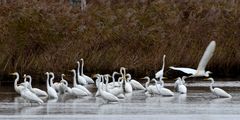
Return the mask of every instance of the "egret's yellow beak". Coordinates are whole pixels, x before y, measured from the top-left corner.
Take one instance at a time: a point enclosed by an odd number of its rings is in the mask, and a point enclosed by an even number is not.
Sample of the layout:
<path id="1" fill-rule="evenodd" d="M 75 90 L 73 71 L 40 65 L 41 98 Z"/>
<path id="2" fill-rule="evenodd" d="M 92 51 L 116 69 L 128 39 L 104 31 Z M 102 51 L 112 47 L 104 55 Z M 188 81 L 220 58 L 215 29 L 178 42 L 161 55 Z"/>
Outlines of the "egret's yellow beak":
<path id="1" fill-rule="evenodd" d="M 166 77 L 162 77 L 162 79 L 169 79 Z"/>
<path id="2" fill-rule="evenodd" d="M 204 80 L 209 80 L 209 78 L 204 78 Z"/>
<path id="3" fill-rule="evenodd" d="M 9 75 L 14 75 L 14 73 L 9 73 Z"/>
<path id="4" fill-rule="evenodd" d="M 94 73 L 93 78 L 97 78 L 97 75 L 99 74 L 95 74 Z"/>

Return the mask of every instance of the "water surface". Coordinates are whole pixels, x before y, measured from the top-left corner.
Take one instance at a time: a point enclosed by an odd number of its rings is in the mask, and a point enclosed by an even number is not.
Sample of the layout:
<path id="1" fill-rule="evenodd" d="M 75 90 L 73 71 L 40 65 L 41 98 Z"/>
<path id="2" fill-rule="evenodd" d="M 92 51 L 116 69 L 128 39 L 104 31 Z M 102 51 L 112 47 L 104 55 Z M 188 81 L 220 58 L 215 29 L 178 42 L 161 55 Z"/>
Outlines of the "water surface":
<path id="1" fill-rule="evenodd" d="M 172 97 L 168 97 L 156 96 L 149 97 L 145 96 L 144 91 L 135 91 L 131 94 L 125 94 L 127 98 L 120 100 L 120 103 L 107 103 L 100 97 L 87 96 L 87 97 L 76 98 L 68 95 L 63 95 L 57 100 L 48 100 L 45 98 L 42 99 L 46 102 L 42 105 L 39 105 L 27 103 L 17 94 L 8 86 L 1 86 L 0 99 L 0 119 L 35 119 L 39 120 L 48 119 L 69 120 L 80 119 L 88 120 L 93 119 L 103 120 L 108 119 L 119 119 L 140 120 L 151 119 L 178 120 L 185 119 L 208 120 L 212 120 L 216 119 L 220 120 L 229 119 L 240 119 L 240 93 L 238 85 L 236 85 L 240 82 L 233 81 L 235 82 L 217 82 L 216 85 L 222 87 L 228 91 L 232 96 L 234 97 L 230 99 L 226 98 L 216 98 L 210 91 L 208 87 L 209 83 L 201 83 L 197 84 L 193 83 L 189 83 L 188 86 L 189 90 L 187 95 L 176 94 Z M 172 88 L 172 84 L 169 83 L 165 86 Z M 200 89 L 192 89 L 197 86 Z M 93 88 L 93 86 L 88 86 L 88 88 Z M 96 89 L 90 89 L 94 92 Z M 41 88 L 45 88 L 42 85 Z"/>

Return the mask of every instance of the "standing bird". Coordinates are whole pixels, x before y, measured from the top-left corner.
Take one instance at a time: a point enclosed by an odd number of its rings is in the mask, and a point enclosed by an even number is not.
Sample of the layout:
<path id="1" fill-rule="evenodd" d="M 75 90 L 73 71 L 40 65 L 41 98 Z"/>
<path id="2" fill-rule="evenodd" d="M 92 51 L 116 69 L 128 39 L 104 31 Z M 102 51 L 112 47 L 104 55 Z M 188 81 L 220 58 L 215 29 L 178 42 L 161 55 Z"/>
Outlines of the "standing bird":
<path id="1" fill-rule="evenodd" d="M 164 70 L 165 64 L 165 59 L 166 55 L 164 55 L 163 58 L 163 62 L 161 70 L 159 71 L 155 74 L 155 78 L 158 78 L 163 77 Z"/>
<path id="2" fill-rule="evenodd" d="M 110 86 L 115 86 L 113 87 L 118 86 L 119 86 L 119 83 L 115 81 L 115 75 L 119 74 L 121 73 L 119 73 L 115 71 L 114 71 L 112 75 L 112 80 L 113 82 L 107 84 Z"/>
<path id="3" fill-rule="evenodd" d="M 213 78 L 208 78 L 204 80 L 210 80 L 211 81 L 210 88 L 211 92 L 218 97 L 223 98 L 232 98 L 232 96 L 222 89 L 220 88 L 215 88 L 217 87 L 213 88 L 214 80 Z"/>
<path id="4" fill-rule="evenodd" d="M 73 86 L 85 92 L 86 93 L 88 94 L 86 95 L 92 95 L 92 93 L 83 86 L 78 84 L 77 85 L 76 76 L 76 71 L 73 69 L 69 71 L 73 72 Z"/>
<path id="5" fill-rule="evenodd" d="M 183 72 L 187 74 L 191 74 L 190 77 L 209 77 L 209 73 L 210 74 L 212 73 L 209 71 L 205 71 L 205 69 L 207 65 L 207 64 L 213 55 L 216 47 L 216 43 L 215 41 L 211 41 L 207 48 L 206 49 L 198 65 L 198 66 L 197 70 L 190 68 L 176 67 L 172 67 L 174 66 L 168 67 L 174 70 L 182 71 Z"/>
<path id="6" fill-rule="evenodd" d="M 133 89 L 140 90 L 147 90 L 142 86 L 144 85 L 142 85 L 137 81 L 133 79 L 131 79 L 131 74 L 126 74 L 126 75 L 128 78 Z"/>
<path id="7" fill-rule="evenodd" d="M 161 86 L 159 87 L 157 86 L 160 94 L 163 96 L 173 96 L 174 94 L 172 91 L 166 88 L 164 88 L 164 81 L 162 79 L 164 78 L 160 77 Z"/>
<path id="8" fill-rule="evenodd" d="M 157 89 L 156 85 L 149 85 L 150 83 L 150 78 L 147 76 L 141 79 L 147 79 L 147 82 L 145 83 L 145 87 L 147 91 L 148 92 L 145 92 L 146 95 L 150 95 L 153 96 L 155 94 L 160 94 L 158 90 Z"/>
<path id="9" fill-rule="evenodd" d="M 85 79 L 87 83 L 92 84 L 94 84 L 94 82 L 92 78 L 88 76 L 83 73 L 84 61 L 82 57 L 81 60 L 81 64 L 82 62 L 81 67 L 81 76 Z"/>
<path id="10" fill-rule="evenodd" d="M 10 74 L 11 75 L 15 75 L 16 77 L 16 78 L 14 82 L 14 88 L 17 93 L 20 94 L 20 90 L 21 90 L 25 87 L 21 85 L 19 85 L 17 84 L 19 80 L 19 73 L 15 72 Z"/>
<path id="11" fill-rule="evenodd" d="M 20 84 L 24 87 L 22 88 L 20 88 L 20 93 L 21 97 L 22 97 L 28 101 L 31 102 L 35 102 L 39 104 L 43 104 L 44 102 L 35 94 L 30 91 L 27 87 L 28 87 L 27 84 L 22 83 Z"/>
<path id="12" fill-rule="evenodd" d="M 128 77 L 126 80 L 126 68 L 122 67 L 121 66 L 120 72 L 122 75 L 123 81 L 124 79 L 125 84 L 124 88 L 126 93 L 132 93 L 133 89 L 129 80 L 132 78 L 129 79 Z"/>
<path id="13" fill-rule="evenodd" d="M 53 76 L 50 81 L 49 79 L 49 72 L 44 73 L 47 75 L 47 87 L 48 97 L 50 98 L 57 99 L 58 98 L 57 93 L 53 87 L 51 87 L 49 81 L 51 82 L 53 78 Z"/>
<path id="14" fill-rule="evenodd" d="M 77 79 L 78 83 L 82 85 L 86 85 L 87 83 L 86 79 L 80 75 L 80 63 L 81 62 L 77 61 L 78 66 L 77 71 Z"/>
<path id="15" fill-rule="evenodd" d="M 54 73 L 53 72 L 49 72 L 49 75 L 53 76 L 51 77 L 50 86 L 55 89 L 55 90 L 58 94 L 60 87 L 61 84 L 58 82 L 54 82 L 53 84 L 53 81 L 55 77 Z"/>
<path id="16" fill-rule="evenodd" d="M 175 86 L 174 87 L 178 90 L 176 91 L 182 94 L 186 94 L 187 93 L 187 89 L 185 85 L 184 86 L 185 80 L 184 82 L 185 76 L 183 76 L 182 79 L 179 77 L 177 79 L 175 83 Z"/>
<path id="17" fill-rule="evenodd" d="M 102 83 L 99 83 L 99 88 L 98 86 L 99 92 L 100 94 L 103 99 L 107 100 L 107 102 L 118 102 L 119 100 L 117 97 L 110 93 L 103 90 L 103 85 L 102 87 L 103 83 L 104 82 L 100 82 Z M 103 81 L 103 76 L 101 76 L 101 78 Z"/>
<path id="18" fill-rule="evenodd" d="M 86 96 L 88 94 L 86 92 L 82 91 L 82 90 L 75 87 L 71 87 L 73 88 L 68 87 L 68 82 L 67 81 L 63 79 L 62 81 L 61 79 L 61 82 L 63 86 L 64 88 L 65 86 L 64 90 L 65 88 L 69 94 L 76 97 L 82 96 Z"/>
<path id="19" fill-rule="evenodd" d="M 24 79 L 28 78 L 29 80 L 29 84 L 27 88 L 32 92 L 38 96 L 48 96 L 48 94 L 44 91 L 38 88 L 32 88 L 32 77 L 30 75 L 26 75 L 25 77 L 24 75 Z"/>

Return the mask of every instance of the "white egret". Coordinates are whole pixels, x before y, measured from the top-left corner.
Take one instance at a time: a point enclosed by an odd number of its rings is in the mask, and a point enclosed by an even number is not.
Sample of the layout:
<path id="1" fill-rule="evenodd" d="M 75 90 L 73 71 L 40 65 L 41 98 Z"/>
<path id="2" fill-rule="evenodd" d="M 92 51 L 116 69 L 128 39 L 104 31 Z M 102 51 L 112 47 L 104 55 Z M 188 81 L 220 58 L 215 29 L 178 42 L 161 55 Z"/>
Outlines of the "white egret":
<path id="1" fill-rule="evenodd" d="M 99 85 L 98 90 L 99 88 L 99 92 L 101 96 L 101 97 L 109 102 L 118 102 L 119 100 L 117 97 L 110 93 L 103 90 L 102 83 L 102 81 Z M 101 78 L 103 81 L 103 76 Z"/>
<path id="2" fill-rule="evenodd" d="M 173 96 L 174 94 L 172 91 L 166 88 L 164 88 L 164 83 L 163 79 L 162 81 L 163 77 L 160 77 L 161 86 L 159 87 L 158 88 L 159 93 L 163 96 Z"/>
<path id="3" fill-rule="evenodd" d="M 79 97 L 80 96 L 87 96 L 88 94 L 80 89 L 79 89 L 75 87 L 71 87 L 73 88 L 68 87 L 68 82 L 66 80 L 62 79 L 61 81 L 62 85 L 64 88 L 63 87 L 64 91 L 66 89 L 69 94 L 73 96 Z"/>
<path id="4" fill-rule="evenodd" d="M 50 98 L 57 99 L 58 98 L 57 93 L 54 88 L 50 86 L 51 80 L 52 82 L 53 76 L 49 81 L 49 73 L 48 72 L 44 73 L 47 75 L 47 89 L 48 97 Z"/>
<path id="5" fill-rule="evenodd" d="M 126 68 L 122 67 L 120 68 L 120 72 L 125 83 L 125 84 L 124 88 L 126 93 L 132 93 L 133 89 L 132 91 L 132 87 L 129 80 L 131 79 L 127 78 L 129 79 L 126 79 Z"/>
<path id="6" fill-rule="evenodd" d="M 80 63 L 81 62 L 77 61 L 78 66 L 77 71 L 77 79 L 78 83 L 82 85 L 86 85 L 87 83 L 87 82 L 84 77 L 83 78 L 80 74 Z"/>
<path id="7" fill-rule="evenodd" d="M 232 98 L 232 96 L 222 89 L 220 88 L 215 88 L 217 87 L 213 88 L 214 80 L 213 78 L 208 78 L 204 80 L 210 80 L 211 81 L 210 88 L 211 92 L 218 97 L 223 98 Z"/>
<path id="8" fill-rule="evenodd" d="M 80 89 L 85 92 L 89 95 L 92 95 L 92 93 L 83 86 L 78 84 L 77 85 L 76 76 L 76 70 L 73 69 L 69 71 L 73 72 L 73 86 L 79 89 Z"/>
<path id="9" fill-rule="evenodd" d="M 61 74 L 61 80 L 59 84 L 59 89 L 58 93 L 61 95 L 64 94 L 67 89 L 66 85 L 67 86 L 68 86 L 68 82 L 64 79 L 65 74 Z"/>
<path id="10" fill-rule="evenodd" d="M 24 86 L 20 88 L 20 93 L 21 97 L 22 97 L 28 101 L 31 102 L 35 102 L 39 104 L 45 103 L 38 97 L 38 96 L 30 91 L 27 87 L 28 87 L 27 84 L 21 83 L 22 86 Z"/>
<path id="11" fill-rule="evenodd" d="M 155 74 L 155 78 L 158 78 L 163 77 L 164 70 L 165 64 L 165 59 L 166 55 L 164 55 L 163 58 L 163 62 L 161 70 L 159 71 Z"/>
<path id="12" fill-rule="evenodd" d="M 50 86 L 55 89 L 56 92 L 59 92 L 60 87 L 60 83 L 58 82 L 54 82 L 53 84 L 53 81 L 55 77 L 54 73 L 53 72 L 49 72 L 49 75 L 53 76 L 51 77 Z"/>
<path id="13" fill-rule="evenodd" d="M 101 75 L 100 74 L 96 74 L 93 76 L 98 78 L 94 81 L 96 81 L 96 87 L 99 88 L 99 84 L 101 83 Z M 97 91 L 95 95 L 95 97 L 96 97 L 100 95 L 99 90 L 98 88 Z M 103 84 L 104 86 L 103 87 L 105 88 L 105 84 Z"/>
<path id="14" fill-rule="evenodd" d="M 108 86 L 109 77 L 108 79 L 109 76 L 107 75 L 103 76 L 105 77 L 106 83 L 106 92 L 108 92 L 116 96 L 120 95 L 121 94 L 123 94 L 123 87 L 122 86 L 123 80 L 120 80 L 122 81 L 118 84 L 120 85 L 118 88 L 118 86 L 110 88 Z M 120 77 L 119 79 L 121 79 Z M 119 96 L 121 97 L 123 96 Z"/>
<path id="15" fill-rule="evenodd" d="M 126 74 L 126 75 L 128 78 L 133 89 L 140 90 L 146 90 L 143 86 L 142 84 L 141 84 L 137 81 L 133 79 L 131 79 L 131 75 L 130 74 Z"/>
<path id="16" fill-rule="evenodd" d="M 191 74 L 190 78 L 191 77 L 209 77 L 209 73 L 210 74 L 212 73 L 209 71 L 205 71 L 205 69 L 207 65 L 207 64 L 213 55 L 215 50 L 216 44 L 216 42 L 215 41 L 211 41 L 207 48 L 206 49 L 198 65 L 198 66 L 197 70 L 191 68 L 175 67 L 172 66 L 170 67 L 171 69 L 181 71 L 187 74 Z"/>
<path id="17" fill-rule="evenodd" d="M 147 79 L 147 82 L 145 83 L 145 87 L 147 91 L 147 92 L 144 93 L 147 95 L 152 95 L 153 96 L 155 94 L 159 94 L 159 90 L 158 92 L 156 85 L 149 85 L 150 83 L 150 78 L 147 76 L 141 79 Z"/>
<path id="18" fill-rule="evenodd" d="M 29 80 L 29 84 L 27 88 L 32 92 L 38 96 L 48 96 L 48 94 L 44 91 L 38 88 L 32 88 L 32 77 L 30 75 L 26 75 L 25 77 L 24 75 L 25 79 L 28 78 Z"/>
<path id="19" fill-rule="evenodd" d="M 125 79 L 124 83 L 125 81 L 125 86 L 124 86 L 126 94 L 127 93 L 132 93 L 133 89 L 129 80 L 131 79 L 127 78 L 128 79 Z"/>
<path id="20" fill-rule="evenodd" d="M 119 86 L 119 83 L 115 81 L 115 75 L 119 74 L 121 73 L 119 73 L 115 71 L 114 71 L 112 75 L 112 81 L 114 82 L 108 83 L 108 85 L 113 86 Z"/>
<path id="21" fill-rule="evenodd" d="M 24 74 L 23 76 L 24 80 L 24 82 L 28 87 L 29 88 L 30 87 L 30 83 L 27 81 L 27 77 L 26 76 L 28 75 Z"/>
<path id="22" fill-rule="evenodd" d="M 178 77 L 175 83 L 176 89 L 177 87 L 177 92 L 181 93 L 182 94 L 186 94 L 187 93 L 187 89 L 185 85 L 184 84 L 183 80 L 179 77 Z M 183 79 L 185 79 L 185 76 L 183 76 Z"/>
<path id="23" fill-rule="evenodd" d="M 19 80 L 19 73 L 15 72 L 13 73 L 9 74 L 11 75 L 15 75 L 16 77 L 15 81 L 14 82 L 14 88 L 17 93 L 20 94 L 20 90 L 21 90 L 25 87 L 17 84 Z"/>
<path id="24" fill-rule="evenodd" d="M 81 64 L 82 62 L 81 67 L 81 76 L 85 79 L 87 83 L 92 84 L 94 84 L 94 82 L 92 78 L 84 74 L 83 71 L 84 61 L 82 57 L 81 60 Z"/>

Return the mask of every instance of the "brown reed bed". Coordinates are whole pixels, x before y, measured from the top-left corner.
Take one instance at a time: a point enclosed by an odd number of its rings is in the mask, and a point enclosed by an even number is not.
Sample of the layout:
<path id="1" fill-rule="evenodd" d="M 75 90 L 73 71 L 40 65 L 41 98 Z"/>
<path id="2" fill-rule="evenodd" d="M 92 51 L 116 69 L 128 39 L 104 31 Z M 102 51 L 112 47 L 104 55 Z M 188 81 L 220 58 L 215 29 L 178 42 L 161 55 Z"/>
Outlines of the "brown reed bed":
<path id="1" fill-rule="evenodd" d="M 72 6 L 67 2 L 52 1 L 48 0 L 42 1 L 20 0 L 16 2 L 10 2 L 4 5 L 0 5 L 0 72 L 6 75 L 11 72 L 15 71 L 43 76 L 44 71 L 52 71 L 58 73 L 63 73 L 70 69 L 76 67 L 76 61 L 85 58 L 85 71 L 89 73 L 105 73 L 117 70 L 122 66 L 127 67 L 130 72 L 140 77 L 147 75 L 153 76 L 155 72 L 161 68 L 162 60 L 162 56 L 166 53 L 166 67 L 173 66 L 180 66 L 196 68 L 201 57 L 206 47 L 211 40 L 215 40 L 217 44 L 217 48 L 213 57 L 208 64 L 207 69 L 213 71 L 214 75 L 233 76 L 238 76 L 240 68 L 240 2 L 232 0 L 217 0 L 211 1 L 205 0 L 199 1 L 181 0 L 159 0 L 129 1 L 117 0 L 113 2 L 106 0 L 88 1 L 86 11 L 81 11 L 79 6 Z M 166 73 L 169 74 L 168 69 Z"/>

